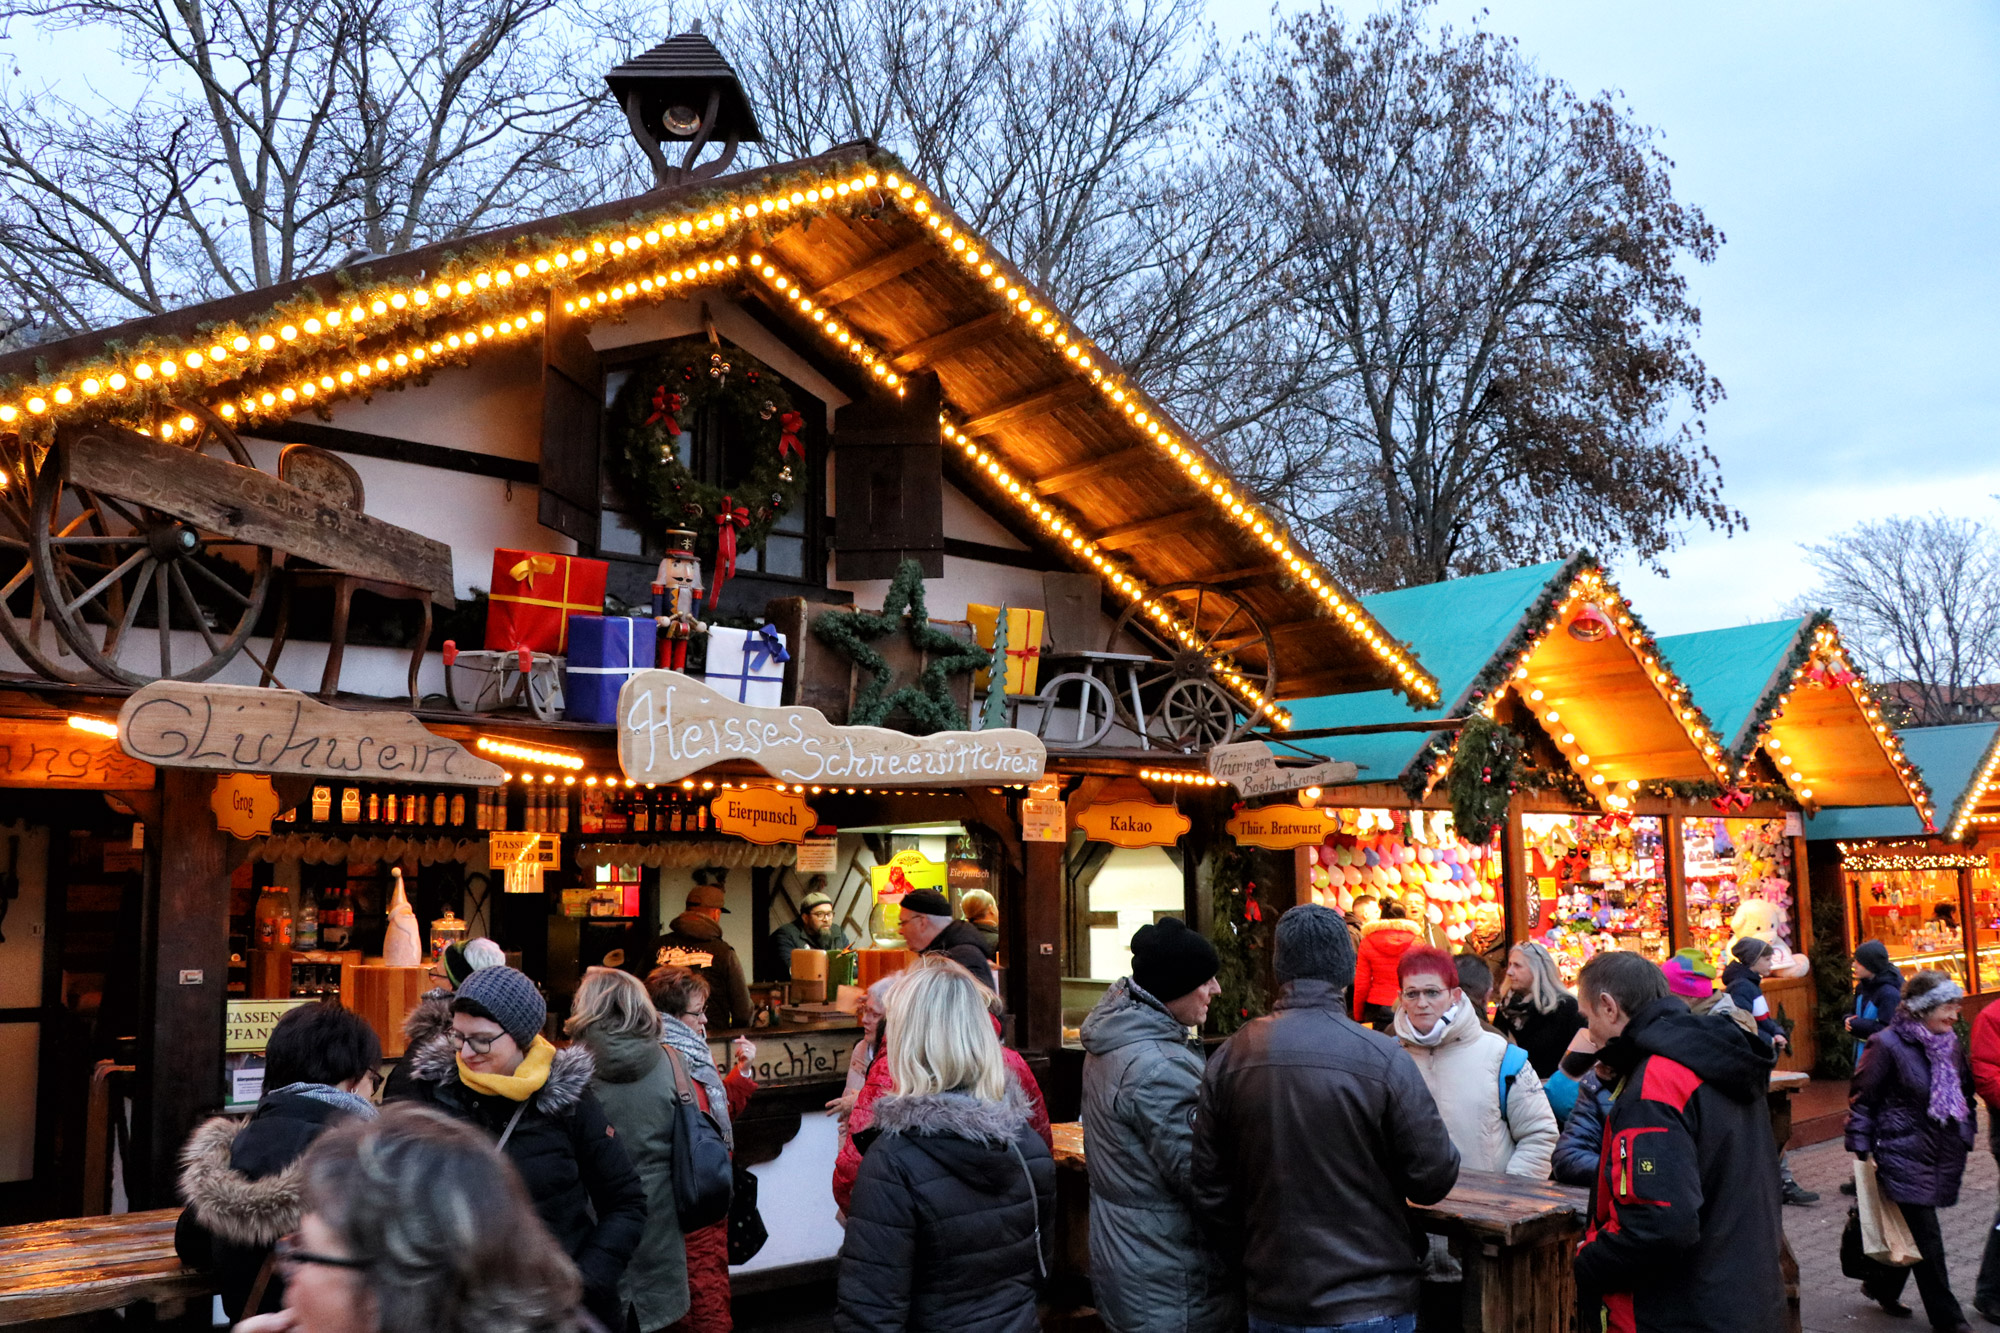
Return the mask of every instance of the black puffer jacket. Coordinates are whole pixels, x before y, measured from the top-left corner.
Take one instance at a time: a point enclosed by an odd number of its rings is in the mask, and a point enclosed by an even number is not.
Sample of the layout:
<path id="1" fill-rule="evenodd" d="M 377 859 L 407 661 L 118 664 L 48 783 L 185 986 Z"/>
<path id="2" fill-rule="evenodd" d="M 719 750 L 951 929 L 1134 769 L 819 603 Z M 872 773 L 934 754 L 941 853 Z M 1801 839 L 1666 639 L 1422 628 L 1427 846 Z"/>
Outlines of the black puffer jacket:
<path id="1" fill-rule="evenodd" d="M 249 1292 L 275 1240 L 297 1229 L 300 1213 L 300 1157 L 320 1134 L 349 1116 L 339 1106 L 296 1092 L 281 1089 L 266 1096 L 247 1122 L 218 1116 L 198 1127 L 182 1150 L 179 1190 L 186 1207 L 177 1222 L 174 1248 L 186 1265 L 216 1275 L 225 1311 L 232 1323 L 249 1313 L 275 1311 L 281 1307 L 284 1282 L 274 1269 L 256 1312 L 244 1311 Z"/>
<path id="2" fill-rule="evenodd" d="M 545 1085 L 530 1098 L 505 1147 L 544 1223 L 581 1272 L 589 1308 L 608 1327 L 622 1327 L 623 1314 L 618 1297 L 618 1282 L 643 1232 L 647 1208 L 644 1187 L 590 1087 L 595 1065 L 587 1049 L 579 1045 L 558 1051 Z M 409 1095 L 479 1126 L 497 1140 L 521 1104 L 500 1096 L 477 1093 L 460 1082 L 454 1051 L 441 1036 L 409 1055 Z"/>
<path id="3" fill-rule="evenodd" d="M 1781 1222 L 1777 1156 L 1765 1098 L 1775 1055 L 1769 1043 L 1722 1015 L 1693 1015 L 1679 998 L 1665 996 L 1637 1010 L 1623 1034 L 1605 1046 L 1599 1060 L 1621 1076 L 1604 1130 L 1591 1221 L 1573 1264 L 1578 1284 L 1601 1294 L 1614 1333 L 1721 1333 L 1783 1327 L 1785 1310 L 1780 1270 Z"/>
<path id="4" fill-rule="evenodd" d="M 1853 959 L 1871 973 L 1867 978 L 1857 983 L 1853 1019 L 1847 1029 L 1855 1043 L 1855 1056 L 1858 1062 L 1862 1046 L 1867 1039 L 1888 1026 L 1900 1004 L 1903 979 L 1900 969 L 1889 960 L 1885 946 L 1878 940 L 1870 939 L 1856 947 Z"/>
<path id="5" fill-rule="evenodd" d="M 953 920 L 922 952 L 929 954 L 942 954 L 961 964 L 990 991 L 997 989 L 983 937 L 976 926 L 962 920 Z"/>
<path id="6" fill-rule="evenodd" d="M 1498 1029 L 1527 1051 L 1531 1067 L 1544 1082 L 1556 1071 L 1563 1055 L 1575 1035 L 1585 1024 L 1576 999 L 1565 992 L 1559 996 L 1555 1007 L 1546 1012 L 1535 1009 L 1525 996 L 1512 996 L 1497 1007 L 1493 1020 Z"/>
<path id="7" fill-rule="evenodd" d="M 864 1154 L 847 1216 L 834 1321 L 837 1333 L 901 1333 L 905 1330 L 950 1330 L 954 1333 L 1037 1333 L 1036 1280 L 1048 1269 L 1056 1178 L 1049 1149 L 1030 1127 L 1027 1100 L 1011 1083 L 1006 1103 L 984 1102 L 961 1093 L 880 1098 L 869 1128 L 856 1139 Z"/>
<path id="8" fill-rule="evenodd" d="M 1192 1174 L 1195 1215 L 1224 1255 L 1239 1255 L 1251 1315 L 1283 1325 L 1318 1327 L 1408 1315 L 1416 1310 L 1427 1242 L 1415 1225 L 1405 1201 L 1427 1204 L 1443 1199 L 1457 1180 L 1460 1159 L 1419 1068 L 1396 1039 L 1357 1025 L 1344 1011 L 1342 990 L 1323 980 L 1296 980 L 1285 985 L 1272 1013 L 1241 1028 L 1208 1060 L 1196 1114 Z"/>

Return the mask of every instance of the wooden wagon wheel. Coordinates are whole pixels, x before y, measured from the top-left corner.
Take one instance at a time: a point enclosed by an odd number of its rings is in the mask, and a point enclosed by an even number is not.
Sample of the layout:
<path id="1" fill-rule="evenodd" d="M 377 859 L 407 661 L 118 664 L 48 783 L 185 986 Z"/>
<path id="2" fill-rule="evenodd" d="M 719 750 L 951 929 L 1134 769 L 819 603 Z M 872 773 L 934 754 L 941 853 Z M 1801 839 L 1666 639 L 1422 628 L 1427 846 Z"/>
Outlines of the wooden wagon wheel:
<path id="1" fill-rule="evenodd" d="M 48 618 L 63 641 L 101 677 L 137 686 L 162 678 L 197 681 L 211 677 L 240 652 L 256 624 L 271 579 L 272 549 L 201 529 L 137 500 L 71 486 L 65 478 L 63 437 L 59 435 L 37 473 L 28 540 L 34 579 Z M 195 422 L 174 442 L 191 453 L 207 454 L 248 468 L 256 465 L 235 432 L 205 408 L 192 405 L 184 418 Z M 207 652 L 176 661 L 171 635 L 176 627 L 199 632 Z M 141 646 L 151 637 L 153 652 Z"/>
<path id="2" fill-rule="evenodd" d="M 42 649 L 42 627 L 47 618 L 46 607 L 34 578 L 31 557 L 34 484 L 40 461 L 29 443 L 17 434 L 0 435 L 0 637 L 31 670 L 50 679 L 83 682 L 95 675 L 82 661 L 66 655 L 52 656 Z M 79 530 L 94 531 L 90 520 L 83 520 Z"/>
<path id="3" fill-rule="evenodd" d="M 1211 663 L 1227 656 L 1246 681 L 1269 698 L 1276 688 L 1276 648 L 1263 618 L 1238 596 L 1208 584 L 1188 581 L 1153 589 L 1152 598 L 1168 607 L 1188 633 L 1185 640 L 1162 629 L 1136 601 L 1127 607 L 1114 624 L 1106 650 L 1124 651 L 1134 636 L 1158 646 L 1164 655 L 1156 664 L 1137 667 L 1137 693 L 1148 713 L 1144 730 L 1152 739 L 1189 749 L 1205 749 L 1230 742 L 1241 728 L 1237 715 L 1245 711 L 1239 696 L 1216 677 Z M 1126 690 L 1117 693 L 1121 719 L 1135 730 L 1141 729 Z M 1262 672 L 1246 664 L 1246 650 L 1262 649 Z"/>

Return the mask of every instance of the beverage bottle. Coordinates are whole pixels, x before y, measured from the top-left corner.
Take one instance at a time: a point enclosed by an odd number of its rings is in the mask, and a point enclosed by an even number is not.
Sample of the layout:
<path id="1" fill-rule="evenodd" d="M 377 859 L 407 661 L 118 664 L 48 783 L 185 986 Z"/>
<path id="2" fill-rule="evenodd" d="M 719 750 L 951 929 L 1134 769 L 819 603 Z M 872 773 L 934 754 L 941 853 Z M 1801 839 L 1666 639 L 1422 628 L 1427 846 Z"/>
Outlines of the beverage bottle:
<path id="1" fill-rule="evenodd" d="M 301 897 L 301 903 L 295 923 L 295 935 L 296 947 L 301 950 L 314 950 L 319 948 L 318 910 L 310 891 L 304 891 Z"/>
<path id="2" fill-rule="evenodd" d="M 466 805 L 465 796 L 461 791 L 452 795 L 450 802 L 450 822 L 452 826 L 461 828 L 465 825 L 466 811 Z"/>
<path id="3" fill-rule="evenodd" d="M 635 833 L 647 833 L 652 831 L 652 813 L 647 798 L 649 793 L 635 790 L 632 794 L 631 831 Z"/>
<path id="4" fill-rule="evenodd" d="M 277 939 L 275 947 L 289 949 L 294 947 L 294 923 L 288 895 L 281 892 L 277 897 L 278 906 L 275 918 Z"/>
<path id="5" fill-rule="evenodd" d="M 566 786 L 555 791 L 556 805 L 556 818 L 554 827 L 551 831 L 564 835 L 571 831 L 571 790 Z"/>
<path id="6" fill-rule="evenodd" d="M 273 887 L 267 886 L 260 895 L 255 909 L 254 918 L 256 947 L 266 949 L 281 947 L 278 942 L 277 905 Z"/>
<path id="7" fill-rule="evenodd" d="M 449 800 L 444 793 L 440 792 L 434 795 L 432 803 L 432 825 L 439 827 L 446 826 L 448 822 Z"/>

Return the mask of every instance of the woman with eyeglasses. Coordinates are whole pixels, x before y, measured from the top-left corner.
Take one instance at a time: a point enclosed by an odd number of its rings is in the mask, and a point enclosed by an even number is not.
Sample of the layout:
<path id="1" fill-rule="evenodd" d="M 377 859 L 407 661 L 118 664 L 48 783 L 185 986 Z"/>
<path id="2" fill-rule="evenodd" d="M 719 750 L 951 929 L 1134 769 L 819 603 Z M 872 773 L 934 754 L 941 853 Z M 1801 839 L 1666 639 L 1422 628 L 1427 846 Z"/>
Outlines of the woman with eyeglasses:
<path id="1" fill-rule="evenodd" d="M 589 1049 L 577 1044 L 560 1051 L 541 1034 L 548 1012 L 535 983 L 516 969 L 499 965 L 474 971 L 460 983 L 451 1005 L 451 1025 L 437 1039 L 409 1053 L 408 1095 L 482 1128 L 514 1164 L 539 1215 L 581 1273 L 586 1304 L 606 1327 L 623 1327 L 618 1285 L 646 1224 L 646 1192 L 591 1087 L 595 1066 Z"/>
<path id="2" fill-rule="evenodd" d="M 186 1206 L 177 1224 L 175 1246 L 184 1264 L 215 1274 L 228 1318 L 278 1308 L 286 1285 L 271 1263 L 272 1243 L 298 1225 L 299 1158 L 324 1131 L 348 1118 L 373 1119 L 377 1110 L 372 1100 L 381 1055 L 378 1037 L 362 1018 L 337 1004 L 323 1002 L 299 1006 L 285 1013 L 273 1028 L 265 1052 L 265 1091 L 247 1122 L 219 1116 L 199 1126 L 183 1149 L 179 1189 Z"/>
<path id="3" fill-rule="evenodd" d="M 433 1110 L 408 1103 L 391 1106 L 372 1122 L 347 1124 L 323 1136 L 299 1165 L 300 1218 L 276 1247 L 277 1268 L 285 1279 L 283 1309 L 237 1324 L 235 1333 L 571 1333 L 594 1327 L 582 1320 L 577 1269 L 552 1241 L 515 1173 L 478 1131 Z"/>

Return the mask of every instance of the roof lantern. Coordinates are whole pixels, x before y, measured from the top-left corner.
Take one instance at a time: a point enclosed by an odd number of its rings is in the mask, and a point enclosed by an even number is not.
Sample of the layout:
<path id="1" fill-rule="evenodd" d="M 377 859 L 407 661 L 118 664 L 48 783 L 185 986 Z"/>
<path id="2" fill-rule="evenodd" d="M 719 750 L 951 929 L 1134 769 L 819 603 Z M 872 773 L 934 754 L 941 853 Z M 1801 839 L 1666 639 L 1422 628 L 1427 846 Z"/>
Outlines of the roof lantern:
<path id="1" fill-rule="evenodd" d="M 658 185 L 672 186 L 721 174 L 733 160 L 740 143 L 763 141 L 757 120 L 733 68 L 702 32 L 698 21 L 691 29 L 614 68 L 606 76 L 606 83 L 623 108 L 632 132 L 651 162 Z M 696 167 L 696 160 L 710 143 L 721 143 L 721 155 Z M 677 166 L 670 159 L 662 143 L 683 143 L 687 146 Z"/>

